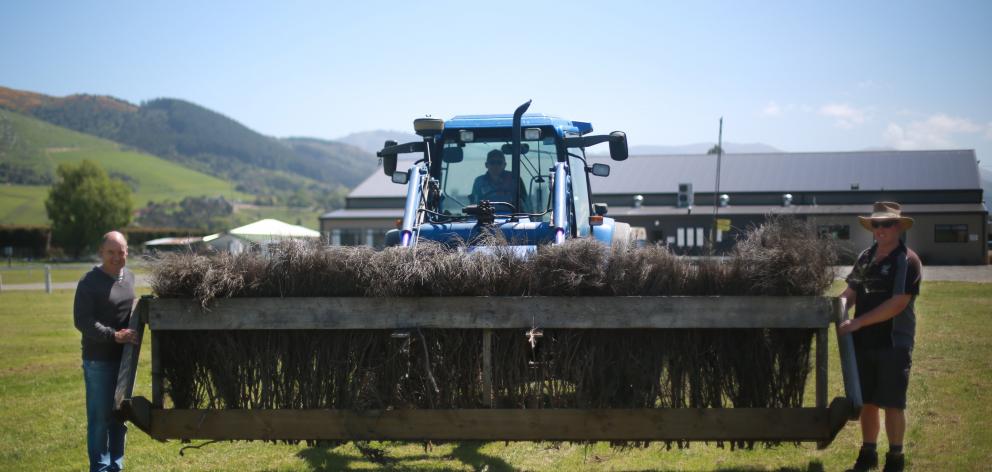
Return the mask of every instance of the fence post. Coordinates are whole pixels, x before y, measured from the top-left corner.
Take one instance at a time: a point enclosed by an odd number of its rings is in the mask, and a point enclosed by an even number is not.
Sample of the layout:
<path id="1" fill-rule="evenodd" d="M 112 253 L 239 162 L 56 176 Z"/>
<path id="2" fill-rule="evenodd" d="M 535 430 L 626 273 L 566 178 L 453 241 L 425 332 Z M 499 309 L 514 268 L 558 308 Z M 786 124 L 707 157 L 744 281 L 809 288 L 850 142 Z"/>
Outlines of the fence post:
<path id="1" fill-rule="evenodd" d="M 46 264 L 45 267 L 45 289 L 46 293 L 51 294 L 52 292 L 51 266 Z"/>
<path id="2" fill-rule="evenodd" d="M 0 293 L 4 292 L 3 291 L 3 285 L 2 274 L 0 274 Z"/>

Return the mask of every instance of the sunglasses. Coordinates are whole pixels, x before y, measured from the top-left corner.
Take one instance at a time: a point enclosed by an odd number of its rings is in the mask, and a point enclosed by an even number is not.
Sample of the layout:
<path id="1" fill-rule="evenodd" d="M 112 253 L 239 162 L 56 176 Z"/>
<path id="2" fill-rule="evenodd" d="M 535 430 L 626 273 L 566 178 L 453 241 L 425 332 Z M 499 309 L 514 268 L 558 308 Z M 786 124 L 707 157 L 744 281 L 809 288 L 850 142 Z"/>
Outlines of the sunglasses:
<path id="1" fill-rule="evenodd" d="M 872 221 L 871 224 L 872 228 L 876 229 L 881 228 L 890 228 L 899 224 L 899 222 L 894 220 L 887 220 L 883 221 Z"/>
<path id="2" fill-rule="evenodd" d="M 491 161 L 486 163 L 486 166 L 492 167 L 493 166 L 504 166 L 505 164 L 505 162 L 497 161 Z"/>

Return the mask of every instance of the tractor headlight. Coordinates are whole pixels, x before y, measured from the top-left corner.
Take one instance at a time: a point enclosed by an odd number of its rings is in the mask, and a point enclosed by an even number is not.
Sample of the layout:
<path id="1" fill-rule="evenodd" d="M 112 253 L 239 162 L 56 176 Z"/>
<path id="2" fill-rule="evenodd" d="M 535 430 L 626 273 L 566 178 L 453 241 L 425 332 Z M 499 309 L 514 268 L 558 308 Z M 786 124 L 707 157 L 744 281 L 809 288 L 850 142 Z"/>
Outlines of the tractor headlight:
<path id="1" fill-rule="evenodd" d="M 474 142 L 474 132 L 470 130 L 459 130 L 459 140 L 464 143 L 467 142 Z"/>
<path id="2" fill-rule="evenodd" d="M 528 128 L 524 130 L 524 136 L 525 140 L 534 141 L 541 139 L 541 128 Z"/>

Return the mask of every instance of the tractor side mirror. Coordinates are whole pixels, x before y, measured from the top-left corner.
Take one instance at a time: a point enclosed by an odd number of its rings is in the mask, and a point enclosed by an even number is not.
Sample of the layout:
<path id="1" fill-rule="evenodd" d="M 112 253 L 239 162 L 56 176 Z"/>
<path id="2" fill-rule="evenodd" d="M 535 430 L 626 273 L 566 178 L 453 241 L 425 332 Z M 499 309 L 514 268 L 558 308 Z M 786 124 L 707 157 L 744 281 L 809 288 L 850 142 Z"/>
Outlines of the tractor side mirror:
<path id="1" fill-rule="evenodd" d="M 512 156 L 512 144 L 505 144 L 501 146 L 501 150 L 505 156 Z M 520 153 L 523 155 L 528 153 L 530 149 L 528 143 L 520 143 Z"/>
<path id="2" fill-rule="evenodd" d="M 381 156 L 384 174 L 388 176 L 392 176 L 396 170 L 397 164 L 397 154 L 386 154 Z M 384 149 L 393 146 L 397 145 L 397 142 L 392 140 L 386 140 L 384 144 Z"/>
<path id="3" fill-rule="evenodd" d="M 620 131 L 615 131 L 609 134 L 609 145 L 611 158 L 616 161 L 622 161 L 627 159 L 629 155 L 627 141 L 625 133 Z"/>
<path id="4" fill-rule="evenodd" d="M 391 175 L 391 182 L 398 184 L 405 184 L 408 182 L 409 176 L 407 172 L 401 171 L 394 171 Z"/>
<path id="5" fill-rule="evenodd" d="M 464 153 L 462 147 L 452 147 L 450 148 L 445 148 L 442 153 L 442 161 L 449 164 L 462 162 L 464 158 Z"/>
<path id="6" fill-rule="evenodd" d="M 598 216 L 605 216 L 608 211 L 608 207 L 607 203 L 594 203 L 592 204 L 594 214 Z"/>
<path id="7" fill-rule="evenodd" d="M 590 166 L 589 170 L 593 175 L 601 177 L 609 177 L 611 169 L 609 165 L 605 164 L 597 163 Z"/>

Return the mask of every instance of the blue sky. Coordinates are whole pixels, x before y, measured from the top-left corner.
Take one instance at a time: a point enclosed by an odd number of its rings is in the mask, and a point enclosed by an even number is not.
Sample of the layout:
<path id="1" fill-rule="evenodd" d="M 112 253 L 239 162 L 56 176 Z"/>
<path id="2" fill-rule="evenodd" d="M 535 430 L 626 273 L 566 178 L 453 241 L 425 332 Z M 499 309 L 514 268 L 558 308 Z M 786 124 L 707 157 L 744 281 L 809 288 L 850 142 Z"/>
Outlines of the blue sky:
<path id="1" fill-rule="evenodd" d="M 443 118 L 470 113 L 508 113 L 528 98 L 535 100 L 531 110 L 592 122 L 598 131 L 625 130 L 632 145 L 715 142 L 719 117 L 725 117 L 725 141 L 762 142 L 787 151 L 836 151 L 884 147 L 902 149 L 971 148 L 992 165 L 992 1 L 814 2 L 632 2 L 549 2 L 508 0 L 496 2 L 329 2 L 128 2 L 38 1 L 5 3 L 0 19 L 0 85 L 60 96 L 74 93 L 109 94 L 135 103 L 158 97 L 181 98 L 212 108 L 266 135 L 335 138 L 352 132 L 376 129 L 410 130 L 413 118 L 429 114 Z"/>

